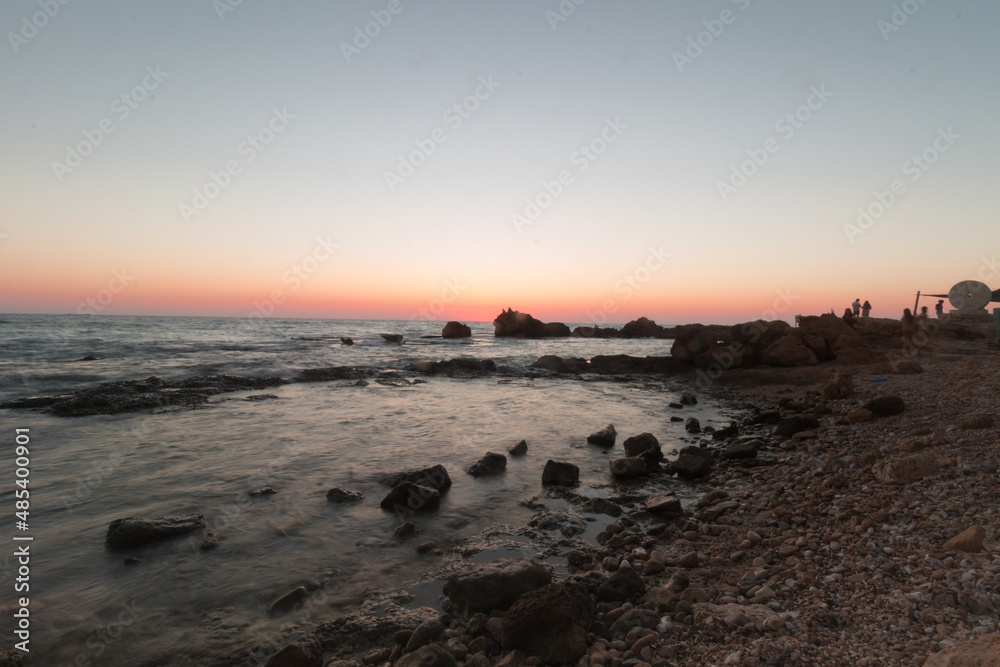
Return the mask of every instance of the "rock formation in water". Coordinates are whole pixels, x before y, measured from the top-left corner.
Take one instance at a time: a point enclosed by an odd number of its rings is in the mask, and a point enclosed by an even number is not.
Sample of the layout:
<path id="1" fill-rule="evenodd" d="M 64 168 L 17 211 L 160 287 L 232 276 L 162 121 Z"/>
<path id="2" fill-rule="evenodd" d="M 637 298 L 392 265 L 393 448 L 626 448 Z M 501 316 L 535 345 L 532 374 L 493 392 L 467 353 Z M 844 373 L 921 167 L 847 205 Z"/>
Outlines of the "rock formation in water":
<path id="1" fill-rule="evenodd" d="M 567 337 L 571 335 L 569 328 L 565 324 L 556 322 L 550 323 L 541 322 L 529 314 L 509 309 L 503 311 L 493 322 L 495 328 L 494 337 L 536 338 L 559 337 Z"/>

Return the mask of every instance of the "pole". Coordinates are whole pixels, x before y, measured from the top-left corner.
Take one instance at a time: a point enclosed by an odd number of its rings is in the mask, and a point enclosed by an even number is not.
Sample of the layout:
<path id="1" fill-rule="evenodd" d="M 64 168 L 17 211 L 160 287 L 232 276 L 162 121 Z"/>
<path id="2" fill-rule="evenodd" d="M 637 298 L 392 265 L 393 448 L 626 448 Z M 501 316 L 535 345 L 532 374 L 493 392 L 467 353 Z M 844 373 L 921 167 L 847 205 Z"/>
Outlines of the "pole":
<path id="1" fill-rule="evenodd" d="M 918 309 L 919 299 L 921 295 L 921 291 L 918 291 L 916 295 L 916 299 L 914 308 L 913 313 L 915 316 L 918 312 Z"/>

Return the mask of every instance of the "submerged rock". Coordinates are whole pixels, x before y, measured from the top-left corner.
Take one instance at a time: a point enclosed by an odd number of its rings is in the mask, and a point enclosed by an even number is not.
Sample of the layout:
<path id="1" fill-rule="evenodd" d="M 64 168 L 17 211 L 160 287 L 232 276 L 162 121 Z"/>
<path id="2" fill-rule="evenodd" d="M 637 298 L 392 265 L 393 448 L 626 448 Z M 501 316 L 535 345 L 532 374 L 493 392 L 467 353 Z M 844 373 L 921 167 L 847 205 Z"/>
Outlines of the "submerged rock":
<path id="1" fill-rule="evenodd" d="M 587 441 L 588 443 L 603 446 L 613 446 L 615 442 L 617 434 L 616 430 L 613 424 L 608 424 L 606 427 L 588 436 Z"/>
<path id="2" fill-rule="evenodd" d="M 548 460 L 544 468 L 542 476 L 542 481 L 543 485 L 549 485 L 574 486 L 579 483 L 579 469 L 576 465 L 566 462 L 557 462 L 552 460 Z"/>
<path id="3" fill-rule="evenodd" d="M 405 480 L 422 486 L 427 486 L 444 493 L 451 487 L 452 482 L 445 467 L 440 464 L 426 468 L 394 473 L 380 477 L 378 482 L 390 486 L 395 486 Z"/>
<path id="4" fill-rule="evenodd" d="M 467 472 L 474 477 L 494 475 L 502 473 L 506 470 L 507 460 L 506 456 L 498 453 L 489 452 L 478 461 L 467 469 Z"/>
<path id="5" fill-rule="evenodd" d="M 327 500 L 334 503 L 357 502 L 362 500 L 363 496 L 362 492 L 354 490 L 349 490 L 338 488 L 332 488 L 327 491 L 326 496 Z"/>
<path id="6" fill-rule="evenodd" d="M 502 558 L 483 565 L 473 565 L 463 571 L 451 575 L 443 588 L 443 593 L 463 614 L 470 615 L 480 612 L 487 614 L 494 610 L 506 610 L 523 594 L 550 584 L 552 578 L 550 572 L 540 563 L 519 559 Z"/>
<path id="7" fill-rule="evenodd" d="M 274 602 L 269 609 L 269 615 L 273 616 L 287 613 L 302 605 L 308 596 L 308 590 L 303 586 L 298 586 Z"/>
<path id="8" fill-rule="evenodd" d="M 205 517 L 200 514 L 193 514 L 185 517 L 173 516 L 151 518 L 141 517 L 129 517 L 112 521 L 108 528 L 105 543 L 107 548 L 115 550 L 135 548 L 152 544 L 178 536 L 187 534 L 206 527 Z"/>
<path id="9" fill-rule="evenodd" d="M 323 667 L 323 648 L 321 643 L 314 639 L 305 639 L 287 646 L 274 655 L 265 663 L 264 667 Z"/>

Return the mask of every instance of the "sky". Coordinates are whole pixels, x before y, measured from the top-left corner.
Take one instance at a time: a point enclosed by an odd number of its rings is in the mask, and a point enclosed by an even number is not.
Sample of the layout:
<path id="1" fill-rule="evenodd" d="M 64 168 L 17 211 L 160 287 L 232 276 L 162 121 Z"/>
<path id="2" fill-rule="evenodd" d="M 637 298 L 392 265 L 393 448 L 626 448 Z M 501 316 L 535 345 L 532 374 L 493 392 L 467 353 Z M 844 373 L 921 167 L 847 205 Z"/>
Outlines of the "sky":
<path id="1" fill-rule="evenodd" d="M 733 322 L 844 310 L 855 298 L 871 300 L 874 316 L 899 317 L 918 292 L 943 293 L 960 280 L 977 279 L 999 289 L 1000 4 L 989 0 L 706 1 L 584 0 L 156 1 L 4 0 L 0 10 L 0 312 L 408 319 L 489 321 L 508 306 L 548 321 L 619 323 L 644 315 L 662 323 Z"/>

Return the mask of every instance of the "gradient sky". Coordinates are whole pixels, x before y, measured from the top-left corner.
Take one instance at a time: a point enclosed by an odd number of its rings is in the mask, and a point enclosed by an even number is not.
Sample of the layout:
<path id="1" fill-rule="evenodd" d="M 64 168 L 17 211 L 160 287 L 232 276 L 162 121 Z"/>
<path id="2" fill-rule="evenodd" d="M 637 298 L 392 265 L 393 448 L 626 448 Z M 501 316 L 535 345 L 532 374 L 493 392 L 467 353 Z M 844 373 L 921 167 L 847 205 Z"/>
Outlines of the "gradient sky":
<path id="1" fill-rule="evenodd" d="M 987 0 L 918 0 L 639 2 L 584 0 L 379 0 L 351 2 L 237 0 L 108 1 L 6 0 L 0 6 L 0 152 L 0 312 L 308 316 L 489 320 L 508 305 L 546 320 L 623 322 L 643 314 L 663 323 L 737 321 L 843 309 L 856 297 L 872 300 L 877 316 L 897 317 L 918 291 L 945 292 L 958 281 L 976 277 L 999 289 L 1000 4 Z M 859 226 L 859 207 L 876 214 Z"/>

